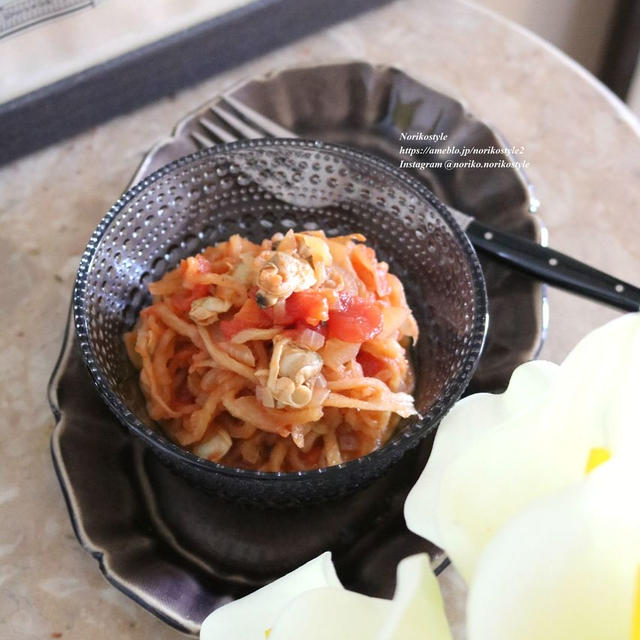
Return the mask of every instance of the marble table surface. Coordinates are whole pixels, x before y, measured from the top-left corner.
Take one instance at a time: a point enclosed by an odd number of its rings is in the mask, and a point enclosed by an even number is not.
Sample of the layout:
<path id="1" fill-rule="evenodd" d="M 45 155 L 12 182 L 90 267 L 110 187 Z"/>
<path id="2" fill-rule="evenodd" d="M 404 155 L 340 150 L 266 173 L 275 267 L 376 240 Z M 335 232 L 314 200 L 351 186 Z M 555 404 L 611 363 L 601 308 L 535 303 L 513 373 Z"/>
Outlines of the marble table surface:
<path id="1" fill-rule="evenodd" d="M 0 169 L 2 196 L 0 203 L 0 311 L 2 315 L 0 392 L 0 637 L 14 640 L 71 639 L 169 640 L 180 636 L 109 585 L 75 539 L 51 463 L 48 445 L 53 424 L 44 389 L 59 350 L 75 268 L 89 235 L 104 212 L 121 193 L 145 152 L 185 113 L 242 78 L 288 65 L 354 58 L 397 65 L 427 83 L 464 98 L 472 113 L 495 124 L 513 145 L 523 145 L 553 246 L 624 279 L 640 281 L 640 127 L 623 105 L 589 75 L 552 47 L 512 24 L 457 0 L 401 0 L 298 42 L 130 114 L 118 118 Z M 550 332 L 542 356 L 559 362 L 576 341 L 589 330 L 616 316 L 618 312 L 562 292 L 550 291 Z M 460 624 L 463 598 L 453 598 L 455 620 Z"/>

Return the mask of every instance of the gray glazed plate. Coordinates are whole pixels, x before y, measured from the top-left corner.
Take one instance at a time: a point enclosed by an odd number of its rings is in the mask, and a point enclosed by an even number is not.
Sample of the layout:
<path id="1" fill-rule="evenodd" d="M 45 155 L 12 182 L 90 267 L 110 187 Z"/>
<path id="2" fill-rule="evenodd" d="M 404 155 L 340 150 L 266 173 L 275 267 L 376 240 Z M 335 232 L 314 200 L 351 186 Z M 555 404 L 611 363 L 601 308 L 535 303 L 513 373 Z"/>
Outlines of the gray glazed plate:
<path id="1" fill-rule="evenodd" d="M 339 574 L 347 586 L 373 595 L 390 596 L 393 591 L 397 560 L 416 551 L 428 551 L 437 565 L 443 560 L 441 552 L 407 531 L 402 516 L 403 501 L 429 454 L 431 441 L 424 442 L 393 471 L 357 495 L 312 511 L 276 512 L 252 510 L 202 496 L 163 466 L 123 429 L 98 396 L 78 354 L 71 324 L 49 386 L 49 397 L 57 422 L 52 438 L 52 456 L 78 540 L 98 561 L 102 572 L 111 583 L 167 623 L 184 632 L 195 634 L 209 611 L 285 573 L 326 548 L 333 549 Z M 398 70 L 359 62 L 284 70 L 247 82 L 228 93 L 300 136 L 356 146 L 397 163 L 400 132 L 446 132 L 449 138 L 440 145 L 505 146 L 497 132 L 470 115 L 459 101 L 425 86 Z M 482 257 L 489 297 L 491 323 L 484 354 L 472 384 L 472 390 L 502 390 L 515 366 L 536 356 L 546 331 L 543 290 L 535 281 Z M 542 237 L 540 221 L 534 214 L 537 205 L 525 177 L 511 168 L 424 171 L 417 173 L 442 200 L 482 221 L 537 241 Z M 203 131 L 199 119 L 209 117 L 214 100 L 183 119 L 171 137 L 158 143 L 148 154 L 131 182 L 136 182 L 162 166 L 199 148 L 190 134 Z M 281 545 L 287 546 L 289 559 L 283 565 Z M 289 534 L 282 537 L 283 521 Z"/>

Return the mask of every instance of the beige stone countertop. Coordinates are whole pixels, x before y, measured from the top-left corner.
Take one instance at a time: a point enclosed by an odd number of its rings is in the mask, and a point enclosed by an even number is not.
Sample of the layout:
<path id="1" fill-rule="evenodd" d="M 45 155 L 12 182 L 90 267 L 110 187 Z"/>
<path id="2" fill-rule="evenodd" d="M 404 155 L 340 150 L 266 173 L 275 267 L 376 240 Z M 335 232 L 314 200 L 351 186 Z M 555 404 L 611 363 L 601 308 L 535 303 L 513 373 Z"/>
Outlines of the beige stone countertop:
<path id="1" fill-rule="evenodd" d="M 77 543 L 51 463 L 49 441 L 54 422 L 45 398 L 46 384 L 59 351 L 76 265 L 93 228 L 112 203 L 118 198 L 144 154 L 184 114 L 236 81 L 279 67 L 348 58 L 396 64 L 415 77 L 464 98 L 473 114 L 495 124 L 513 145 L 523 145 L 552 246 L 629 281 L 640 281 L 640 129 L 624 106 L 591 77 L 557 51 L 525 31 L 462 2 L 445 0 L 402 0 L 305 39 L 137 111 L 118 118 L 0 169 L 0 312 L 2 316 L 0 390 L 0 638 L 8 640 L 40 640 L 57 636 L 67 640 L 166 640 L 181 636 L 106 583 L 93 559 Z M 550 332 L 542 356 L 558 362 L 584 333 L 617 315 L 616 311 L 553 289 L 550 294 Z"/>

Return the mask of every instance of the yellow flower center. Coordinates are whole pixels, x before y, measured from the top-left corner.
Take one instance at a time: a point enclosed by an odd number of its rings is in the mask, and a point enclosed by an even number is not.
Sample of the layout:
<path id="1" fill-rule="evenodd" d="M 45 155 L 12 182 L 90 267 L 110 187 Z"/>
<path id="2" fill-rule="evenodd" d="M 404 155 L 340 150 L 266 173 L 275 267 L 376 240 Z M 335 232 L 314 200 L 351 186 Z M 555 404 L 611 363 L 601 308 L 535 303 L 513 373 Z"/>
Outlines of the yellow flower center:
<path id="1" fill-rule="evenodd" d="M 610 450 L 604 447 L 595 447 L 590 450 L 585 469 L 585 474 L 589 473 L 601 464 L 607 461 L 611 458 L 611 454 Z"/>
<path id="2" fill-rule="evenodd" d="M 640 640 L 640 567 L 639 565 L 636 575 L 634 600 L 632 602 L 633 611 L 632 616 L 631 635 L 630 640 Z"/>
<path id="3" fill-rule="evenodd" d="M 266 631 L 265 629 L 265 640 L 269 640 L 268 639 L 271 633 L 271 629 L 267 629 Z M 634 638 L 633 636 L 632 640 L 636 640 L 635 636 Z"/>

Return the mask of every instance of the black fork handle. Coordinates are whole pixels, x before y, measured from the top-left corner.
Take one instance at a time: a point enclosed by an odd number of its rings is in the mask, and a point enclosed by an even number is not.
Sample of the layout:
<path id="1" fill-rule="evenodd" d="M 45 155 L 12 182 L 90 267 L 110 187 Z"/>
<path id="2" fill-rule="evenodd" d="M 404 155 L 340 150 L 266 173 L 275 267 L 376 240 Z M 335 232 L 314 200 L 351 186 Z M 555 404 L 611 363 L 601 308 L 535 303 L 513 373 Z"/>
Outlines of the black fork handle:
<path id="1" fill-rule="evenodd" d="M 466 227 L 466 232 L 475 248 L 498 258 L 516 268 L 549 284 L 613 306 L 626 311 L 640 311 L 640 289 L 630 284 L 609 275 L 564 254 L 520 237 L 491 228 L 474 220 Z"/>

